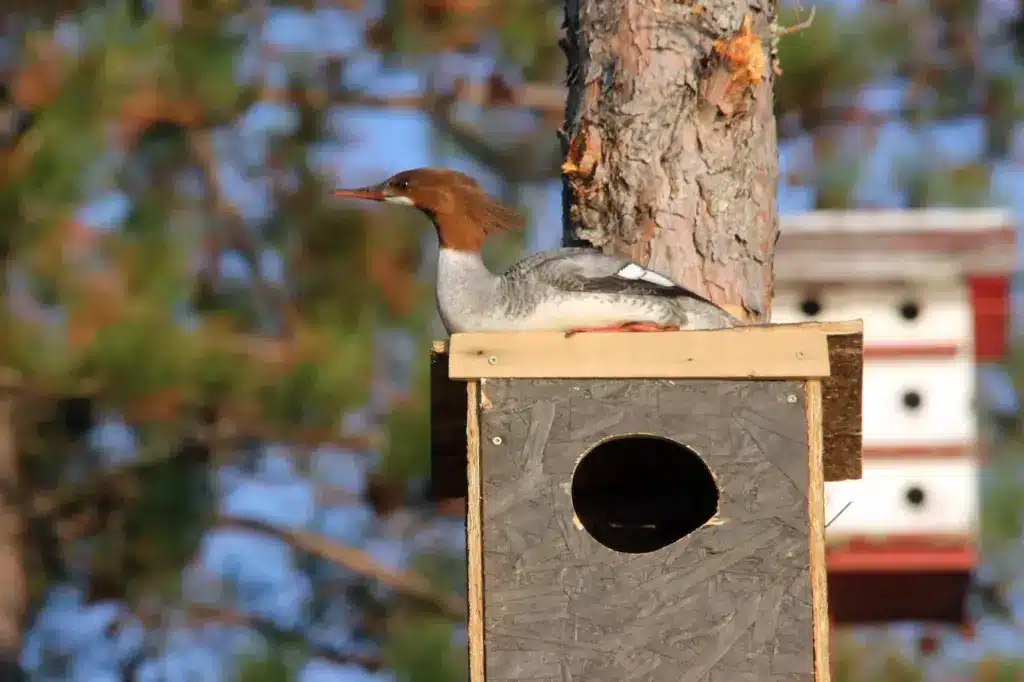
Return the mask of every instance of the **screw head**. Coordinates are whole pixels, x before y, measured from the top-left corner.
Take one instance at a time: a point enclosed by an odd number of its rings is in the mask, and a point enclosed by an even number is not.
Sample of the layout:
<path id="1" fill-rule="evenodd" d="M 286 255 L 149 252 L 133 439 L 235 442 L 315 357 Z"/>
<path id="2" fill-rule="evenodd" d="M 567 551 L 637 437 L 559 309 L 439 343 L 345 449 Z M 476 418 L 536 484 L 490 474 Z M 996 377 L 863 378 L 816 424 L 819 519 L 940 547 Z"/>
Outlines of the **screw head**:
<path id="1" fill-rule="evenodd" d="M 792 404 L 796 403 L 798 399 L 796 395 L 794 394 L 789 394 L 787 397 L 787 402 L 791 404 Z"/>
<path id="2" fill-rule="evenodd" d="M 495 445 L 499 445 L 503 442 L 501 437 L 500 436 L 496 436 L 492 438 L 492 443 Z"/>
<path id="3" fill-rule="evenodd" d="M 498 360 L 496 356 L 489 356 L 487 361 L 489 365 L 496 365 Z"/>

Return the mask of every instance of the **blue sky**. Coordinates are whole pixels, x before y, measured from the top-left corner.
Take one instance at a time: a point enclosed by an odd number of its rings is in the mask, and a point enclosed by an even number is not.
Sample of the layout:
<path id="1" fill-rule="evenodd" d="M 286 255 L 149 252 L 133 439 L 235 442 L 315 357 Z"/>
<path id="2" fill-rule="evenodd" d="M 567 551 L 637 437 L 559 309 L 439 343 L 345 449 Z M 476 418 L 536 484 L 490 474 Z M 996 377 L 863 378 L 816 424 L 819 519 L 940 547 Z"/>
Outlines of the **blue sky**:
<path id="1" fill-rule="evenodd" d="M 349 545 L 362 547 L 384 564 L 400 568 L 408 558 L 408 544 L 379 527 L 371 511 L 360 503 L 319 514 L 314 492 L 294 468 L 284 448 L 277 449 L 254 475 L 228 469 L 219 475 L 222 511 L 285 525 L 319 530 Z M 324 148 L 317 155 L 319 162 L 334 170 L 339 184 L 365 184 L 406 168 L 435 164 L 479 172 L 465 159 L 440 157 L 431 151 L 429 122 L 415 112 L 352 110 L 337 114 L 336 126 L 352 139 L 344 148 Z M 54 678 L 95 682 L 115 681 L 111 665 L 139 642 L 140 632 L 129 629 L 112 639 L 101 632 L 116 610 L 112 604 L 83 607 L 73 589 L 56 590 L 27 643 L 24 660 L 31 665 L 39 662 L 42 648 L 65 650 L 71 668 L 68 675 Z M 204 543 L 201 563 L 207 572 L 258 581 L 270 587 L 243 598 L 245 607 L 276 618 L 285 625 L 296 620 L 310 587 L 295 569 L 293 553 L 279 543 L 236 531 L 212 531 Z M 183 629 L 168 639 L 166 656 L 143 669 L 140 681 L 219 680 L 225 650 L 255 645 L 257 639 L 236 631 L 194 633 Z M 315 18 L 295 11 L 277 11 L 271 18 L 263 38 L 285 49 L 303 52 L 347 51 L 359 42 L 359 30 L 342 12 L 333 8 L 320 11 Z M 883 128 L 877 149 L 869 161 L 860 195 L 869 201 L 892 205 L 899 199 L 888 189 L 895 158 L 922 153 L 899 124 Z M 366 454 L 324 447 L 313 455 L 313 479 L 358 493 L 373 458 Z M 530 251 L 555 247 L 560 239 L 560 184 L 532 188 L 528 195 L 533 218 L 528 247 Z M 968 159 L 979 150 L 983 132 L 979 121 L 942 125 L 929 142 L 941 155 L 953 161 Z M 262 132 L 291 125 L 291 115 L 274 107 L 261 105 L 248 114 L 240 127 L 250 164 L 263 161 Z M 258 218 L 269 200 L 262 188 L 245 184 L 237 170 L 224 166 L 222 178 L 226 193 L 247 217 Z M 952 645 L 954 657 L 975 657 L 982 649 L 1020 652 L 1019 634 L 985 623 L 975 644 Z M 390 680 L 387 674 L 372 675 L 314 660 L 303 669 L 302 682 Z M 1024 210 L 1024 179 L 1020 169 L 1009 163 L 995 172 L 1000 199 L 1020 216 Z M 115 460 L 133 456 L 136 448 L 127 430 L 112 421 L 94 433 L 95 444 Z M 121 197 L 109 196 L 82 211 L 87 221 L 97 225 L 117 220 L 126 207 Z M 807 210 L 811 197 L 803 188 L 780 187 L 780 206 L 783 213 Z M 372 81 L 372 87 L 386 92 L 418 89 L 416 79 L 399 75 Z M 342 613 L 325 639 L 342 646 L 349 642 L 355 620 Z M 463 545 L 462 527 L 444 519 L 430 529 L 457 548 Z M 349 78 L 370 85 L 379 65 L 372 60 L 351 65 Z M 891 89 L 875 89 L 864 96 L 871 107 L 892 107 L 898 93 Z M 796 146 L 782 149 L 783 170 L 804 151 Z M 392 364 L 408 365 L 410 353 L 394 349 Z M 210 588 L 192 585 L 189 589 L 199 596 Z M 1024 595 L 1017 594 L 1018 610 L 1024 613 Z M 1005 401 L 1016 400 L 994 381 L 1003 396 Z"/>

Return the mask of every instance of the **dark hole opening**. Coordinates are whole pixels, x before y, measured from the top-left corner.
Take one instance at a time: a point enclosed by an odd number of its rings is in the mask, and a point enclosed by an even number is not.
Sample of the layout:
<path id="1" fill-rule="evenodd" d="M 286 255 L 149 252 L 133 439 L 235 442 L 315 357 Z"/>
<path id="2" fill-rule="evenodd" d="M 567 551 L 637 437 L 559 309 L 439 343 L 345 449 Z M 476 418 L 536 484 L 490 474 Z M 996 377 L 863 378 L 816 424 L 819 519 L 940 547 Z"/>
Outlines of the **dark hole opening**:
<path id="1" fill-rule="evenodd" d="M 906 301 L 900 305 L 899 311 L 902 318 L 908 321 L 916 320 L 920 314 L 920 307 L 918 303 L 912 300 L 910 301 Z"/>
<path id="2" fill-rule="evenodd" d="M 801 302 L 800 307 L 803 314 L 809 317 L 814 317 L 819 315 L 822 310 L 822 306 L 819 300 L 813 297 L 808 297 Z"/>
<path id="3" fill-rule="evenodd" d="M 911 506 L 918 507 L 923 505 L 926 496 L 924 490 L 919 486 L 914 485 L 907 489 L 906 494 L 906 500 Z"/>
<path id="4" fill-rule="evenodd" d="M 921 394 L 918 391 L 912 390 L 903 393 L 902 402 L 907 409 L 914 410 L 919 409 L 923 401 Z"/>
<path id="5" fill-rule="evenodd" d="M 625 553 L 647 553 L 666 547 L 703 526 L 717 513 L 719 493 L 712 474 L 701 458 L 691 449 L 670 440 L 653 436 L 630 436 L 610 440 L 596 446 L 580 461 L 573 476 L 571 490 L 574 510 L 579 521 L 595 540 L 612 550 Z"/>

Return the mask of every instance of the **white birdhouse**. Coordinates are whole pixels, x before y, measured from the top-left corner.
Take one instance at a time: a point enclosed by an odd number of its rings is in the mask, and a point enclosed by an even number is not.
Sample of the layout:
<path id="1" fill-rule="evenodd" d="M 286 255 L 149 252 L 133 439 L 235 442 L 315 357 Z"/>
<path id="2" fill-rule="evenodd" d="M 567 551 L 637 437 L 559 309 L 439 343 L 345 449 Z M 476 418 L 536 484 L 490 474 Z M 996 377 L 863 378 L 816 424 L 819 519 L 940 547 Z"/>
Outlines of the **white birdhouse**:
<path id="1" fill-rule="evenodd" d="M 826 487 L 829 550 L 830 596 L 836 620 L 961 619 L 965 579 L 976 560 L 975 548 L 978 513 L 978 423 L 975 408 L 975 363 L 999 359 L 1005 352 L 1008 331 L 1009 279 L 1016 260 L 1015 234 L 1010 216 L 1002 211 L 929 210 L 898 212 L 820 212 L 784 217 L 776 262 L 776 289 L 771 321 L 781 323 L 861 318 L 864 322 L 863 432 L 863 479 L 830 483 Z M 955 575 L 957 582 L 936 589 L 927 605 L 918 597 L 920 580 Z M 940 591 L 950 603 L 939 609 L 933 600 Z"/>

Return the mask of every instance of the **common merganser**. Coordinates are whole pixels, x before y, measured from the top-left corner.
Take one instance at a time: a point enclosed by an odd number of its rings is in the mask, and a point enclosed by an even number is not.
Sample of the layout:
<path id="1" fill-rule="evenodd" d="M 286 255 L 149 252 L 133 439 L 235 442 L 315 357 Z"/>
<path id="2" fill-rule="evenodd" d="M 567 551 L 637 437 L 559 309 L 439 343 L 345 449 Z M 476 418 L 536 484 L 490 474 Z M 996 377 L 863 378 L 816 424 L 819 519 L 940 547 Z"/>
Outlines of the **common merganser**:
<path id="1" fill-rule="evenodd" d="M 732 315 L 701 296 L 673 282 L 670 278 L 625 259 L 586 248 L 563 248 L 528 256 L 501 274 L 491 273 L 482 260 L 481 249 L 488 234 L 522 225 L 517 213 L 488 196 L 471 177 L 453 170 L 422 168 L 400 172 L 376 186 L 334 191 L 335 196 L 370 200 L 414 207 L 426 214 L 435 226 L 440 245 L 436 291 L 438 311 L 448 332 L 559 331 L 569 336 L 581 332 L 606 331 L 646 332 L 651 331 L 722 329 L 741 324 Z"/>

